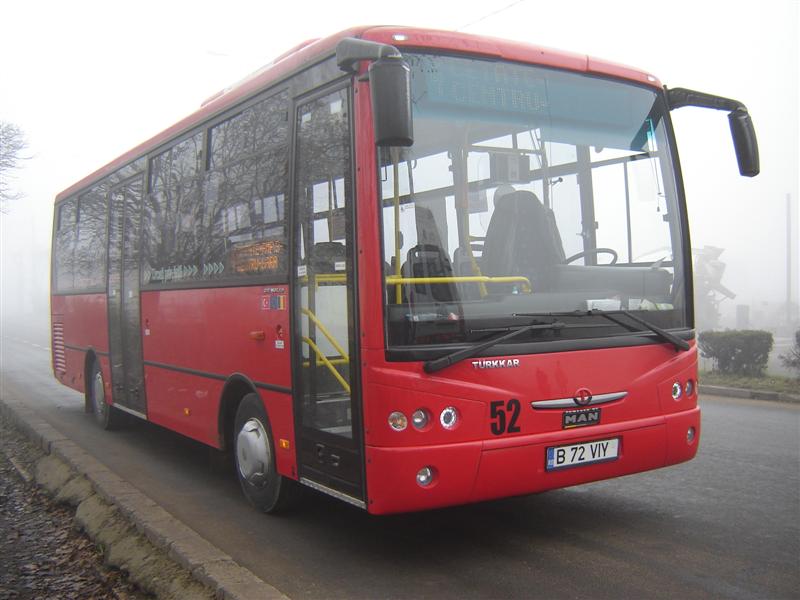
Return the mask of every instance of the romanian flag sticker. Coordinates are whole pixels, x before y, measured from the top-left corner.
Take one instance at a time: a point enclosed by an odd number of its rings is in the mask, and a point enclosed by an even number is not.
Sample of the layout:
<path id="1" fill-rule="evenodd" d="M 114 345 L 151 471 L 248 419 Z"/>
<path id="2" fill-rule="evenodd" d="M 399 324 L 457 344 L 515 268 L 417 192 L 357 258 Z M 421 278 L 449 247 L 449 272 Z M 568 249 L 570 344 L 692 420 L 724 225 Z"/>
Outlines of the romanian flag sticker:
<path id="1" fill-rule="evenodd" d="M 286 294 L 270 294 L 262 296 L 262 310 L 286 310 L 287 307 Z"/>

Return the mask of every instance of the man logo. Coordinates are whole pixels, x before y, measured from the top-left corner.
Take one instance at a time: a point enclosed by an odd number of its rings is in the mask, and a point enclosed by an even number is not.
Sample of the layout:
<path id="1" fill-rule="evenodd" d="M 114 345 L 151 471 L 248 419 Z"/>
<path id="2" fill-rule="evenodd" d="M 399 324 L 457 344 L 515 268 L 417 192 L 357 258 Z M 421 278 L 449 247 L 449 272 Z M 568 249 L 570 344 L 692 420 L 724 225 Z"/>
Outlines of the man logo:
<path id="1" fill-rule="evenodd" d="M 600 408 L 580 409 L 579 410 L 565 411 L 562 418 L 562 429 L 568 429 L 589 426 L 599 424 L 600 422 Z"/>
<path id="2" fill-rule="evenodd" d="M 581 388 L 574 394 L 573 401 L 579 406 L 585 406 L 590 404 L 592 400 L 592 395 L 591 391 L 587 388 Z"/>

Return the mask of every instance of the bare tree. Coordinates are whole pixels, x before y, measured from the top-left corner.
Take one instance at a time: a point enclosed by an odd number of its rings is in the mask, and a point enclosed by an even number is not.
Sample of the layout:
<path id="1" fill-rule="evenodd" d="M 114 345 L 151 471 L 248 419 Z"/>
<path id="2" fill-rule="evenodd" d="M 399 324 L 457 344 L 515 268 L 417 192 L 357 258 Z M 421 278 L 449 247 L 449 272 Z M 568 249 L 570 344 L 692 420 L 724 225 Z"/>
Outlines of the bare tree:
<path id="1" fill-rule="evenodd" d="M 0 211 L 6 202 L 20 198 L 22 194 L 13 190 L 9 181 L 12 171 L 19 168 L 19 162 L 27 157 L 21 156 L 27 145 L 23 132 L 17 125 L 0 120 Z"/>

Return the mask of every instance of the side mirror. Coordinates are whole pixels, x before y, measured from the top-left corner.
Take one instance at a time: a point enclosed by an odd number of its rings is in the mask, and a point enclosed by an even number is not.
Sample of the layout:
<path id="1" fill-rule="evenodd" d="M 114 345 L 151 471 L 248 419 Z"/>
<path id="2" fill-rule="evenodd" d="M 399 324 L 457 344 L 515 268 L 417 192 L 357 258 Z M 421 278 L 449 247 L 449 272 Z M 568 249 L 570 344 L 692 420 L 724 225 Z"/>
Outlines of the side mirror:
<path id="1" fill-rule="evenodd" d="M 745 105 L 739 101 L 683 88 L 666 89 L 670 111 L 685 106 L 693 106 L 730 111 L 728 117 L 740 174 L 744 176 L 752 177 L 758 175 L 760 171 L 760 164 L 757 140 L 752 120 Z"/>
<path id="2" fill-rule="evenodd" d="M 390 45 L 353 38 L 344 38 L 337 46 L 337 64 L 342 70 L 353 73 L 357 72 L 357 63 L 363 60 L 371 61 L 368 71 L 370 83 L 375 143 L 379 146 L 413 146 L 410 68 L 396 48 Z"/>
<path id="3" fill-rule="evenodd" d="M 752 119 L 747 111 L 736 110 L 729 113 L 728 117 L 740 174 L 749 177 L 753 177 L 759 174 L 760 170 L 760 165 L 759 154 L 755 131 L 752 121 Z"/>
<path id="4" fill-rule="evenodd" d="M 413 146 L 410 66 L 400 58 L 381 58 L 369 66 L 369 78 L 371 89 L 371 94 L 375 143 L 379 146 Z"/>

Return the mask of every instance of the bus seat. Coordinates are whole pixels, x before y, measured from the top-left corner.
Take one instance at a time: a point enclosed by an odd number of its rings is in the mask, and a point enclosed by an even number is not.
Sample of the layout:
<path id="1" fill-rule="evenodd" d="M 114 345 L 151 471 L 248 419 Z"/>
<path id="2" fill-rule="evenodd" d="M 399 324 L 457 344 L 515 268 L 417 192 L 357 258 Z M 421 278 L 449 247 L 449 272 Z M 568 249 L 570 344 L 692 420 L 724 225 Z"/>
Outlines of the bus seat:
<path id="1" fill-rule="evenodd" d="M 407 254 L 407 259 L 401 270 L 403 277 L 410 278 L 453 277 L 453 268 L 448 256 L 440 246 L 428 244 L 420 244 L 411 248 Z M 438 302 L 453 302 L 459 297 L 454 283 L 415 283 L 404 287 L 408 291 L 406 295 L 409 301 L 415 304 Z"/>
<path id="2" fill-rule="evenodd" d="M 534 292 L 552 289 L 555 265 L 563 264 L 565 256 L 552 211 L 544 207 L 534 193 L 523 189 L 503 196 L 495 202 L 495 208 L 487 229 L 482 258 L 482 268 L 485 274 L 491 276 L 524 276 L 530 279 Z"/>
<path id="3" fill-rule="evenodd" d="M 342 263 L 346 263 L 346 248 L 344 244 L 340 242 L 319 242 L 314 245 L 312 252 L 311 263 L 315 273 L 320 274 L 325 274 L 339 272 L 345 272 L 345 268 L 342 268 Z M 336 268 L 338 262 L 340 268 Z"/>

